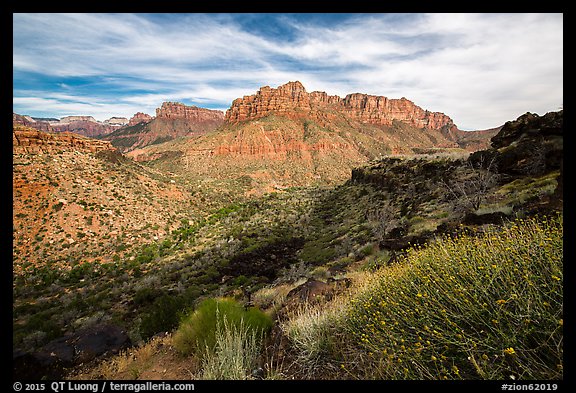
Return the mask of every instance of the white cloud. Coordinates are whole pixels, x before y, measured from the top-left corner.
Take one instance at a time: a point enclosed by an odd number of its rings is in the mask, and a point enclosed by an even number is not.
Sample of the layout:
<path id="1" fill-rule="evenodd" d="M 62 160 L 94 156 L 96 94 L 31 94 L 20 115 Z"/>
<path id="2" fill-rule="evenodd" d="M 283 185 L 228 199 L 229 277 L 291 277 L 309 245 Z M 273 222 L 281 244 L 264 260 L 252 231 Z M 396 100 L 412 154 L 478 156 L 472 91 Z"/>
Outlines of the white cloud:
<path id="1" fill-rule="evenodd" d="M 81 97 L 76 100 L 65 101 L 55 98 L 29 97 L 13 97 L 13 104 L 18 107 L 21 114 L 32 114 L 33 116 L 48 117 L 54 116 L 58 118 L 71 115 L 91 115 L 96 119 L 102 121 L 107 119 L 113 116 L 117 116 L 129 118 L 138 111 L 143 111 L 141 105 L 131 105 L 124 103 L 115 103 L 95 102 L 87 103 L 83 102 Z"/>
<path id="2" fill-rule="evenodd" d="M 496 14 L 358 15 L 335 25 L 316 25 L 286 16 L 273 22 L 287 24 L 293 31 L 293 39 L 279 39 L 244 28 L 234 15 L 188 15 L 152 17 L 127 14 L 14 14 L 13 64 L 15 73 L 31 72 L 59 80 L 63 92 L 77 98 L 76 110 L 93 108 L 101 113 L 110 108 L 107 118 L 124 110 L 150 112 L 164 100 L 183 100 L 225 107 L 235 98 L 254 93 L 261 85 L 277 86 L 291 80 L 300 80 L 309 91 L 321 90 L 342 96 L 354 92 L 382 95 L 392 98 L 407 97 L 423 108 L 446 113 L 462 128 L 474 129 L 494 127 L 527 111 L 543 113 L 562 105 L 563 85 L 563 14 Z M 29 92 L 17 88 L 13 105 L 21 109 L 26 97 L 29 110 L 34 110 L 33 102 L 46 104 L 52 108 L 71 108 L 72 96 L 64 101 L 49 90 Z M 98 77 L 99 89 L 77 91 L 65 80 L 71 77 Z M 35 97 L 46 99 L 42 101 L 29 100 Z"/>

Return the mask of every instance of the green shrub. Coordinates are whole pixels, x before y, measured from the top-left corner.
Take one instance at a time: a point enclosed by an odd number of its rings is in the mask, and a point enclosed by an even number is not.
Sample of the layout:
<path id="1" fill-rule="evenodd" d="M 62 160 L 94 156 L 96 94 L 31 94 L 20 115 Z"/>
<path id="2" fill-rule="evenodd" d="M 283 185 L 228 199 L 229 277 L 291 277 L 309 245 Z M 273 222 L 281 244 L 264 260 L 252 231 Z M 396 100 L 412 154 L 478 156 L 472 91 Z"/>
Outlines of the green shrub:
<path id="1" fill-rule="evenodd" d="M 325 264 L 333 260 L 338 257 L 337 253 L 333 246 L 329 244 L 323 244 L 319 242 L 311 242 L 305 244 L 301 251 L 299 255 L 300 259 L 305 262 L 314 265 L 318 265 Z"/>
<path id="2" fill-rule="evenodd" d="M 145 264 L 149 263 L 157 256 L 156 251 L 156 246 L 153 244 L 149 244 L 151 245 L 143 246 L 142 248 L 139 255 L 136 256 L 135 261 L 138 264 Z"/>
<path id="3" fill-rule="evenodd" d="M 179 327 L 174 336 L 174 345 L 177 350 L 185 355 L 194 353 L 202 357 L 207 353 L 214 353 L 217 339 L 217 326 L 224 326 L 224 323 L 232 329 L 240 329 L 243 325 L 249 334 L 254 333 L 261 337 L 266 334 L 272 328 L 272 321 L 270 317 L 255 307 L 246 309 L 239 303 L 232 299 L 226 298 L 219 299 L 207 299 L 200 303 L 195 311 L 183 319 Z"/>
<path id="4" fill-rule="evenodd" d="M 291 341 L 294 356 L 310 378 L 325 377 L 328 369 L 330 378 L 367 379 L 446 379 L 547 380 L 563 378 L 563 232 L 562 215 L 554 218 L 537 218 L 512 222 L 503 227 L 488 227 L 479 235 L 463 234 L 453 238 L 448 236 L 439 238 L 425 246 L 412 248 L 395 263 L 384 267 L 360 281 L 361 291 L 312 310 L 307 310 L 283 323 L 282 327 Z"/>
<path id="5" fill-rule="evenodd" d="M 239 287 L 247 283 L 250 280 L 244 275 L 240 275 L 233 280 L 232 284 Z"/>
<path id="6" fill-rule="evenodd" d="M 149 309 L 149 310 L 142 318 L 140 325 L 140 333 L 143 339 L 147 339 L 160 332 L 168 332 L 172 330 L 178 325 L 180 314 L 184 307 L 183 301 L 180 297 L 176 297 L 165 295 L 164 296 L 157 298 Z"/>
<path id="7" fill-rule="evenodd" d="M 140 306 L 144 305 L 151 304 L 158 298 L 165 294 L 161 289 L 153 288 L 142 288 L 135 292 L 133 301 L 135 305 Z"/>

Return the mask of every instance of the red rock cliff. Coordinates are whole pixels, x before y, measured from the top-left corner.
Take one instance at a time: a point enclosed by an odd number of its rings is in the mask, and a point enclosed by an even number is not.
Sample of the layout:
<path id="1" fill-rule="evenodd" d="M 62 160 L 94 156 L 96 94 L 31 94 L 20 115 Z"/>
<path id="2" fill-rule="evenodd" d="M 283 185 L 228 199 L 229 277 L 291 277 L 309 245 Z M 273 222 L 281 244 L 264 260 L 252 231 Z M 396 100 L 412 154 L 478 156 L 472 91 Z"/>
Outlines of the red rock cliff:
<path id="1" fill-rule="evenodd" d="M 65 150 L 72 150 L 92 153 L 104 150 L 116 151 L 117 149 L 112 146 L 110 142 L 87 138 L 76 134 L 64 132 L 65 133 L 50 133 L 27 127 L 18 125 L 14 125 L 13 132 L 13 153 L 20 154 L 56 153 Z"/>
<path id="2" fill-rule="evenodd" d="M 54 131 L 48 122 L 43 122 L 37 121 L 28 116 L 24 116 L 14 113 L 13 114 L 13 125 L 19 125 L 27 127 L 31 127 L 40 130 L 48 132 L 52 132 Z"/>
<path id="3" fill-rule="evenodd" d="M 324 92 L 317 92 L 307 93 L 304 87 L 300 82 L 290 82 L 275 89 L 267 86 L 261 88 L 256 94 L 236 99 L 226 113 L 226 122 L 233 123 L 263 117 L 273 112 L 281 115 L 296 116 L 300 113 L 307 113 L 325 108 L 337 109 L 353 119 L 362 122 L 379 125 L 391 125 L 394 120 L 398 120 L 419 128 L 439 129 L 446 126 L 451 129 L 453 122 L 449 117 L 442 113 L 424 110 L 405 98 L 397 99 L 391 99 L 381 96 L 375 96 L 357 93 L 347 95 L 344 99 L 337 96 L 331 96 Z"/>
<path id="4" fill-rule="evenodd" d="M 398 120 L 419 128 L 424 128 L 439 129 L 445 126 L 452 126 L 453 123 L 451 118 L 442 113 L 424 110 L 406 98 L 396 99 L 392 99 L 382 96 L 375 96 L 356 93 L 347 95 L 343 101 L 344 109 L 348 115 L 362 122 L 383 125 L 391 125 L 394 120 Z"/>
<path id="5" fill-rule="evenodd" d="M 143 122 L 147 123 L 153 119 L 153 117 L 147 114 L 141 112 L 137 112 L 128 122 L 128 126 L 132 126 Z"/>
<path id="6" fill-rule="evenodd" d="M 234 100 L 231 106 L 226 113 L 226 121 L 233 123 L 236 122 L 263 117 L 272 112 L 283 114 L 291 114 L 296 108 L 305 111 L 310 111 L 311 107 L 310 96 L 300 82 L 290 82 L 275 89 L 268 86 L 261 87 L 255 95 L 246 96 Z"/>

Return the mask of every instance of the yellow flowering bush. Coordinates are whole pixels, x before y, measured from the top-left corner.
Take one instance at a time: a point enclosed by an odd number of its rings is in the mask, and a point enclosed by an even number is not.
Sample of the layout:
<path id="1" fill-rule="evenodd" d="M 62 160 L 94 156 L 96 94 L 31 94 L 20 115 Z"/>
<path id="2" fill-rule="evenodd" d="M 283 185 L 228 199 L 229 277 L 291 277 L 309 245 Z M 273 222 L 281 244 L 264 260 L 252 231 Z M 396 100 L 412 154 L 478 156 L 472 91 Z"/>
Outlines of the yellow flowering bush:
<path id="1" fill-rule="evenodd" d="M 478 236 L 466 234 L 455 237 L 443 237 L 428 245 L 410 249 L 403 261 L 378 271 L 372 284 L 352 301 L 343 330 L 349 344 L 341 353 L 351 364 L 346 367 L 358 373 L 360 378 L 409 379 L 505 379 L 512 375 L 517 379 L 562 379 L 563 333 L 563 281 L 563 223 L 560 215 L 552 218 L 519 219 L 503 227 L 491 227 Z"/>

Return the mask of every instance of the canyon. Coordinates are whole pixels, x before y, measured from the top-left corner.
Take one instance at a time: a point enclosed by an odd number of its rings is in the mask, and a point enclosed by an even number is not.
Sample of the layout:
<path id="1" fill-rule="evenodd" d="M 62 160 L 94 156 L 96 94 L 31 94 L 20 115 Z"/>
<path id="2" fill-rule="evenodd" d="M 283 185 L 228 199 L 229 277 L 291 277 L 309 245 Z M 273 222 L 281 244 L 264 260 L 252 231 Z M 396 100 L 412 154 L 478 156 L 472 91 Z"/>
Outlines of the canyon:
<path id="1" fill-rule="evenodd" d="M 356 93 L 342 98 L 322 92 L 308 92 L 299 81 L 287 83 L 276 88 L 264 86 L 254 94 L 235 99 L 226 113 L 220 126 L 204 133 L 195 132 L 178 139 L 154 134 L 162 143 L 127 143 L 123 151 L 134 160 L 177 175 L 199 186 L 207 177 L 231 182 L 242 177 L 242 184 L 226 187 L 245 195 L 260 194 L 279 188 L 317 184 L 332 185 L 348 177 L 354 167 L 387 155 L 418 154 L 467 154 L 471 151 L 488 147 L 490 138 L 500 129 L 469 132 L 459 130 L 450 117 L 442 113 L 424 110 L 405 98 L 395 99 Z M 182 117 L 185 109 L 166 103 L 157 110 L 156 119 L 144 126 L 147 131 L 161 118 L 177 119 Z M 118 130 L 115 135 L 123 133 L 125 138 L 141 139 L 149 131 L 138 133 L 138 126 L 132 126 L 134 134 Z M 170 115 L 162 115 L 168 108 Z M 118 141 L 111 140 L 122 149 Z"/>

